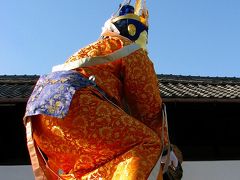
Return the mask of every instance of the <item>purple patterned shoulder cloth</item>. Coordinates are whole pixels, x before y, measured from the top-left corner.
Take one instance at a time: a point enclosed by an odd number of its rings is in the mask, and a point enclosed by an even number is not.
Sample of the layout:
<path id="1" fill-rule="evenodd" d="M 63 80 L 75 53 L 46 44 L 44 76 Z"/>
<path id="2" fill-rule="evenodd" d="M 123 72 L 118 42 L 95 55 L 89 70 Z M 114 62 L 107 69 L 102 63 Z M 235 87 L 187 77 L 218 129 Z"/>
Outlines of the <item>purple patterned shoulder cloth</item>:
<path id="1" fill-rule="evenodd" d="M 59 71 L 44 75 L 40 77 L 28 101 L 26 109 L 25 117 L 41 114 L 52 116 L 59 118 L 64 118 L 68 112 L 72 98 L 76 90 L 89 86 L 96 86 L 95 82 L 88 79 L 84 77 L 80 74 L 75 71 L 69 70 L 71 71 Z"/>

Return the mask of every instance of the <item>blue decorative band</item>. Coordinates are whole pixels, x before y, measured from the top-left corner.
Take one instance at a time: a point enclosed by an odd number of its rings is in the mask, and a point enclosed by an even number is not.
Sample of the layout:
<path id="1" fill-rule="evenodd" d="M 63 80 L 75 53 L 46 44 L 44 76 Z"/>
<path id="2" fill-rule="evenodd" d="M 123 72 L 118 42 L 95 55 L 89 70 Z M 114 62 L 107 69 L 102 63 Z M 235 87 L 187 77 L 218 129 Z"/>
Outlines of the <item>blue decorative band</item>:
<path id="1" fill-rule="evenodd" d="M 84 77 L 80 74 L 75 71 L 69 70 L 71 71 L 59 71 L 44 75 L 40 77 L 33 91 L 33 92 L 28 101 L 26 109 L 25 117 L 34 115 L 43 114 L 53 116 L 59 118 L 63 118 L 68 112 L 71 102 L 73 96 L 76 90 L 89 86 L 96 86 L 95 82 L 88 79 Z"/>

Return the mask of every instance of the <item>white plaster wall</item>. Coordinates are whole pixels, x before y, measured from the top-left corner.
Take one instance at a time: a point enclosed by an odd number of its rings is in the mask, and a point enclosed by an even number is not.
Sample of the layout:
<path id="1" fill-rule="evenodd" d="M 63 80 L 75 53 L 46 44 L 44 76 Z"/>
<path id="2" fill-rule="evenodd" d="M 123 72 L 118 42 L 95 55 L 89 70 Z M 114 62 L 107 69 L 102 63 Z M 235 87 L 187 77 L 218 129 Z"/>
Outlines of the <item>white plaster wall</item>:
<path id="1" fill-rule="evenodd" d="M 240 161 L 203 161 L 199 162 L 183 162 L 184 174 L 183 180 L 240 180 Z"/>
<path id="2" fill-rule="evenodd" d="M 203 161 L 199 162 L 183 162 L 184 174 L 183 180 L 240 180 L 240 161 Z M 33 178 L 31 166 L 0 166 L 0 180 L 32 180 L 35 178 Z"/>

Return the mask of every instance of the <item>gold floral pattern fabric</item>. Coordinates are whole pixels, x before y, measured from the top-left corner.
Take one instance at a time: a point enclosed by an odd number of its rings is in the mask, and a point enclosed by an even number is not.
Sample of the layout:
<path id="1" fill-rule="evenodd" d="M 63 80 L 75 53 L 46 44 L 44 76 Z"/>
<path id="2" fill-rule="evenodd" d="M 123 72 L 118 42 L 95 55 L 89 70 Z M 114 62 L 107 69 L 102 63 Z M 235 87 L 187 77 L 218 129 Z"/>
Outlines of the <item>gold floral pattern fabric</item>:
<path id="1" fill-rule="evenodd" d="M 118 107 L 117 107 L 96 92 L 93 87 L 88 87 L 77 90 L 74 95 L 67 115 L 61 120 L 55 117 L 44 115 L 32 116 L 33 133 L 36 143 L 41 149 L 47 157 L 50 168 L 56 173 L 64 179 L 68 180 L 73 179 L 113 179 L 146 180 L 162 152 L 161 133 L 161 105 L 162 103 L 153 66 L 146 53 L 140 49 L 128 56 L 110 63 L 102 64 L 90 67 L 74 69 L 87 77 L 94 75 L 98 86 L 105 92 Z M 87 47 L 80 50 L 68 59 L 67 62 L 87 56 L 99 56 L 113 52 L 132 42 L 115 37 L 110 37 L 92 44 Z M 51 175 L 50 179 L 58 179 L 53 173 L 47 172 Z"/>

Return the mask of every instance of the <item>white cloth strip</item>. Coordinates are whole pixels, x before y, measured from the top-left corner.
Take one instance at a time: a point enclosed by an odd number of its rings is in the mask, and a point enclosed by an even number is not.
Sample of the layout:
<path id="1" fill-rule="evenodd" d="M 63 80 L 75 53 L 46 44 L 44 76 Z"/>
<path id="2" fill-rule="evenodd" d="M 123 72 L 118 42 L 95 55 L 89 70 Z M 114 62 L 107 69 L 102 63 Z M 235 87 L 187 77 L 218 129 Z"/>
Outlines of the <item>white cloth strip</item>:
<path id="1" fill-rule="evenodd" d="M 67 70 L 70 70 L 81 67 L 85 67 L 102 64 L 112 62 L 116 60 L 124 57 L 129 55 L 134 52 L 141 48 L 140 47 L 140 46 L 135 43 L 130 44 L 110 54 L 105 56 L 91 57 L 82 58 L 72 62 L 66 63 L 59 65 L 55 66 L 52 68 L 52 72 Z"/>
<path id="2" fill-rule="evenodd" d="M 166 172 L 170 159 L 170 141 L 168 131 L 168 126 L 167 117 L 166 106 L 167 105 L 163 104 L 162 111 L 162 131 L 161 133 L 162 137 L 161 135 L 162 148 L 163 146 L 161 154 L 157 162 L 151 172 L 148 178 L 148 180 L 156 180 L 160 171 L 162 158 L 162 154 L 165 147 L 164 146 L 164 133 L 165 135 L 164 128 L 166 127 L 167 132 L 168 146 L 167 144 L 168 151 L 166 163 L 163 168 L 163 173 Z"/>

